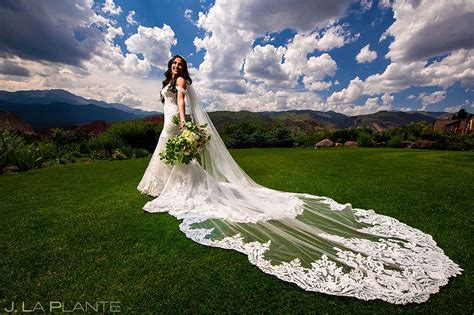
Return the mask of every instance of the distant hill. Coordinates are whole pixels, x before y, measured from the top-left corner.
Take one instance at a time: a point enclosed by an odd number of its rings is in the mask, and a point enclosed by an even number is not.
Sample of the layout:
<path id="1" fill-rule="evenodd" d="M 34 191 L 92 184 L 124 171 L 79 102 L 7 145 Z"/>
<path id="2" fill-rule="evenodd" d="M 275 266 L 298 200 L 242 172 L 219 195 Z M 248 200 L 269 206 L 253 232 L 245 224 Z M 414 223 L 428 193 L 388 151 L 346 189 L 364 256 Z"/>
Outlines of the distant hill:
<path id="1" fill-rule="evenodd" d="M 52 89 L 50 90 L 29 90 L 12 92 L 4 91 L 0 91 L 0 102 L 2 101 L 10 103 L 29 104 L 41 104 L 41 105 L 53 103 L 67 103 L 73 105 L 88 105 L 90 104 L 105 108 L 113 108 L 142 117 L 153 115 L 161 114 L 160 112 L 154 111 L 149 112 L 134 108 L 118 103 L 109 103 L 92 99 L 87 99 L 64 90 L 60 89 Z"/>
<path id="2" fill-rule="evenodd" d="M 54 127 L 70 127 L 91 122 L 97 120 L 102 120 L 107 122 L 123 120 L 130 120 L 148 117 L 152 120 L 162 121 L 162 112 L 148 112 L 131 108 L 122 104 L 113 104 L 81 97 L 64 90 L 56 89 L 54 90 L 37 90 L 12 92 L 0 91 L 0 110 L 14 113 L 36 129 L 42 129 Z M 305 128 L 307 130 L 313 130 L 318 127 L 339 129 L 367 127 L 377 131 L 402 126 L 414 121 L 425 121 L 431 124 L 436 118 L 445 117 L 450 114 L 443 112 L 434 112 L 414 111 L 410 112 L 394 111 L 380 111 L 376 113 L 364 115 L 350 116 L 332 111 L 325 112 L 310 110 L 290 110 L 278 112 L 273 111 L 261 112 L 240 111 L 236 112 L 228 111 L 222 111 L 210 112 L 209 115 L 218 129 L 222 128 L 231 124 L 244 121 L 250 123 L 269 125 L 279 122 L 289 127 Z"/>
<path id="3" fill-rule="evenodd" d="M 431 124 L 436 118 L 445 114 L 444 112 L 440 113 L 413 112 L 391 111 L 380 111 L 372 114 L 353 116 L 348 116 L 346 120 L 340 124 L 335 126 L 339 128 L 346 128 L 367 127 L 377 131 L 398 127 L 408 124 L 415 121 L 425 121 Z"/>
<path id="4" fill-rule="evenodd" d="M 15 114 L 32 126 L 36 130 L 41 130 L 56 127 L 69 127 L 86 123 L 97 120 L 102 120 L 110 122 L 115 121 L 138 119 L 142 117 L 113 108 L 105 108 L 90 104 L 81 106 L 73 105 L 67 103 L 57 102 L 49 104 L 21 104 L 4 102 L 0 101 L 0 110 L 10 112 Z"/>
<path id="5" fill-rule="evenodd" d="M 269 125 L 278 121 L 287 126 L 301 125 L 314 126 L 319 126 L 323 128 L 333 128 L 337 129 L 366 127 L 378 131 L 402 126 L 414 121 L 424 121 L 431 123 L 437 118 L 447 115 L 445 112 L 413 112 L 391 111 L 380 111 L 372 114 L 353 116 L 349 116 L 331 111 L 325 112 L 309 110 L 292 110 L 280 112 L 254 112 L 242 111 L 238 112 L 220 111 L 208 113 L 218 129 L 234 123 L 244 121 L 249 123 L 253 123 Z"/>

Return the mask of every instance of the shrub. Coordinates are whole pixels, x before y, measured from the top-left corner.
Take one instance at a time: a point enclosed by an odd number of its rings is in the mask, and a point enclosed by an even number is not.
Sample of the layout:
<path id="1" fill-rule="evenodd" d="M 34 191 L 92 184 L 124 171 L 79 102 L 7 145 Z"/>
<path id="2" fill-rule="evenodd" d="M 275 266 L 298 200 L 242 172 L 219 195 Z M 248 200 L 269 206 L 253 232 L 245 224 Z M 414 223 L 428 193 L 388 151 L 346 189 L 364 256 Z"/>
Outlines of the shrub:
<path id="1" fill-rule="evenodd" d="M 10 159 L 12 151 L 17 148 L 24 146 L 24 139 L 15 131 L 7 125 L 4 129 L 1 130 L 0 135 L 0 173 L 4 172 L 3 171 L 4 167 L 10 164 Z"/>
<path id="2" fill-rule="evenodd" d="M 366 130 L 362 130 L 358 132 L 357 141 L 360 147 L 370 147 L 374 146 L 374 136 Z"/>
<path id="3" fill-rule="evenodd" d="M 134 157 L 139 158 L 147 157 L 151 154 L 145 149 L 137 148 L 135 149 L 134 150 Z"/>
<path id="4" fill-rule="evenodd" d="M 17 167 L 19 171 L 25 171 L 40 167 L 42 158 L 39 152 L 39 150 L 30 145 L 21 145 L 17 147 L 10 151 L 9 156 L 9 162 Z"/>
<path id="5" fill-rule="evenodd" d="M 399 148 L 402 146 L 403 136 L 399 135 L 393 135 L 387 142 L 387 146 L 390 147 L 395 148 Z"/>
<path id="6" fill-rule="evenodd" d="M 136 120 L 134 121 L 126 121 L 113 124 L 111 126 L 105 133 L 111 139 L 133 148 L 142 148 L 151 151 L 155 146 L 162 129 L 162 125 L 140 120 Z"/>
<path id="7" fill-rule="evenodd" d="M 277 125 L 272 132 L 272 136 L 271 143 L 273 146 L 280 147 L 289 147 L 293 146 L 294 141 L 291 135 L 291 131 L 286 127 L 279 125 Z"/>

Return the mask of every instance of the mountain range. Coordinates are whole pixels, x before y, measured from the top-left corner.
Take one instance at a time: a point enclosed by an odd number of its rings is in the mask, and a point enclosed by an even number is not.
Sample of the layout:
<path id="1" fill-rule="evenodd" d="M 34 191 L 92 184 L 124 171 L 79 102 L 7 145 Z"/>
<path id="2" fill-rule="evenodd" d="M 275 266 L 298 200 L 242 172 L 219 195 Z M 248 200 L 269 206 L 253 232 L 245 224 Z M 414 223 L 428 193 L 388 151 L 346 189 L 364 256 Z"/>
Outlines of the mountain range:
<path id="1" fill-rule="evenodd" d="M 30 90 L 10 92 L 8 91 L 0 91 L 0 103 L 6 102 L 10 103 L 29 104 L 41 104 L 43 105 L 53 103 L 65 103 L 73 105 L 95 105 L 104 108 L 112 108 L 136 115 L 136 116 L 143 117 L 151 115 L 162 114 L 155 111 L 151 112 L 133 108 L 119 103 L 109 103 L 92 99 L 87 99 L 64 90 L 60 89 L 52 89 L 50 90 Z"/>
<path id="2" fill-rule="evenodd" d="M 116 103 L 109 103 L 81 97 L 64 90 L 54 89 L 56 90 L 37 90 L 12 92 L 0 91 L 0 111 L 12 112 L 29 124 L 36 130 L 42 130 L 54 127 L 70 127 L 98 120 L 103 120 L 109 122 L 125 120 L 141 119 L 146 117 L 163 116 L 159 111 L 148 112 Z M 431 123 L 438 118 L 449 116 L 451 114 L 444 112 L 431 112 L 415 111 L 411 112 L 395 111 L 382 111 L 365 115 L 349 116 L 332 111 L 295 110 L 277 112 L 223 111 L 209 112 L 211 119 L 218 129 L 222 128 L 230 124 L 245 121 L 269 125 L 279 121 L 289 126 L 296 125 L 329 128 L 352 128 L 367 127 L 377 131 L 402 126 L 414 121 L 424 121 Z"/>

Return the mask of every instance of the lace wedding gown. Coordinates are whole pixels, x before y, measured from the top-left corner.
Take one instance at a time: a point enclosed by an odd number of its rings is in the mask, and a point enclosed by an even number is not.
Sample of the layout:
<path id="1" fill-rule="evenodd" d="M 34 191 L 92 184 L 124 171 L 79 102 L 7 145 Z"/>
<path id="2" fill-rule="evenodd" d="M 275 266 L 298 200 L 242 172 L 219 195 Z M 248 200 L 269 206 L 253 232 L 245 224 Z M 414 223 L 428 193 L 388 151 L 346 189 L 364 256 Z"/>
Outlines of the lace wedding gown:
<path id="1" fill-rule="evenodd" d="M 180 230 L 193 240 L 204 245 L 237 250 L 247 255 L 249 261 L 264 272 L 275 276 L 282 280 L 294 283 L 306 290 L 344 296 L 351 296 L 366 300 L 379 299 L 392 303 L 400 304 L 424 302 L 453 276 L 461 273 L 462 269 L 448 257 L 444 253 L 430 236 L 393 218 L 377 214 L 372 210 L 352 208 L 351 204 L 340 204 L 330 198 L 300 193 L 291 193 L 269 189 L 254 182 L 237 164 L 230 155 L 204 109 L 193 87 L 189 85 L 186 90 L 177 87 L 178 91 L 186 94 L 186 106 L 191 108 L 191 118 L 198 124 L 207 123 L 212 137 L 201 157 L 201 165 L 195 159 L 188 165 L 167 166 L 159 157 L 168 139 L 180 132 L 178 127 L 172 123 L 171 118 L 179 113 L 175 94 L 165 87 L 161 92 L 165 98 L 164 109 L 164 127 L 152 158 L 138 187 L 138 191 L 157 197 L 142 208 L 149 212 L 166 212 L 182 220 Z"/>

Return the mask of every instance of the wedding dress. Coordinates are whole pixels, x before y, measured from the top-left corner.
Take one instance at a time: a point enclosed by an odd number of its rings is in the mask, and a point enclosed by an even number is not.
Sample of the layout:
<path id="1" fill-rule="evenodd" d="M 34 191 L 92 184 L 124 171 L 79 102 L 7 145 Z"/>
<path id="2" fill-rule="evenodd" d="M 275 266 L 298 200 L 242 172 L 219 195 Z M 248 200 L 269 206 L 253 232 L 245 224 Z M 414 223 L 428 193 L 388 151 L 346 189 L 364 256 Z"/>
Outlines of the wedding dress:
<path id="1" fill-rule="evenodd" d="M 350 296 L 366 300 L 379 299 L 392 303 L 400 304 L 424 302 L 453 276 L 460 274 L 462 269 L 448 257 L 444 253 L 430 236 L 393 218 L 377 214 L 372 210 L 352 208 L 351 204 L 340 204 L 330 198 L 300 193 L 283 192 L 267 188 L 256 183 L 238 166 L 229 153 L 204 109 L 193 86 L 189 85 L 186 90 L 177 87 L 178 91 L 186 94 L 186 106 L 191 108 L 191 119 L 198 124 L 208 124 L 211 139 L 201 156 L 201 163 L 195 160 L 187 165 L 182 164 L 171 167 L 160 160 L 159 154 L 164 148 L 167 140 L 181 131 L 172 121 L 172 117 L 178 114 L 177 95 L 165 87 L 161 92 L 165 98 L 163 130 L 150 162 L 138 187 L 138 191 L 157 197 L 142 208 L 148 212 L 166 212 L 182 220 L 180 230 L 193 240 L 204 245 L 236 250 L 247 255 L 249 261 L 264 272 L 297 285 L 306 290 L 342 296 Z"/>

